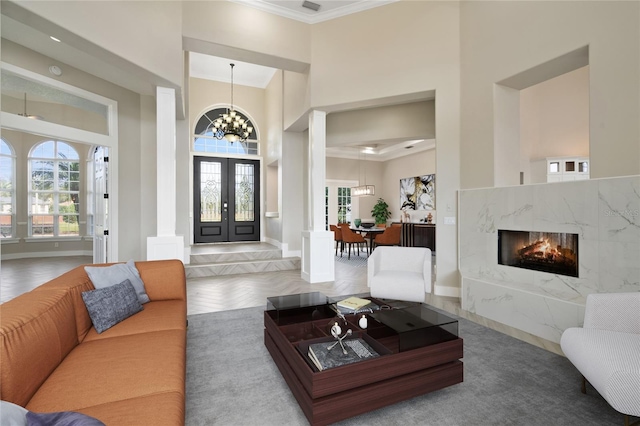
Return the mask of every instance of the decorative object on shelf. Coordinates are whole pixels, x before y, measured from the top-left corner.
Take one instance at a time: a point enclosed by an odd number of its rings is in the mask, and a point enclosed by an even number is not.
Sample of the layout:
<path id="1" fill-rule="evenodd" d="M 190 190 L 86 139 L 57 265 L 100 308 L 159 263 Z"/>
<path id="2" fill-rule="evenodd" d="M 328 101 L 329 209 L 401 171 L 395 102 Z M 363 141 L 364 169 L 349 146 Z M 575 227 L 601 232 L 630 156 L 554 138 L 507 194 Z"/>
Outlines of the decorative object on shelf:
<path id="1" fill-rule="evenodd" d="M 333 337 L 337 339 L 337 341 L 327 347 L 327 350 L 330 351 L 338 344 L 340 344 L 342 351 L 344 355 L 347 355 L 347 351 L 344 346 L 342 341 L 348 336 L 352 335 L 352 330 L 348 329 L 343 336 L 340 336 L 340 334 L 336 332 L 337 333 L 332 332 Z"/>
<path id="2" fill-rule="evenodd" d="M 392 216 L 389 210 L 389 205 L 380 197 L 377 202 L 372 209 L 371 212 L 375 220 L 376 225 L 382 224 L 386 224 L 387 220 Z"/>
<path id="3" fill-rule="evenodd" d="M 413 177 L 400 179 L 400 205 L 402 210 L 435 210 L 435 174 Z"/>
<path id="4" fill-rule="evenodd" d="M 433 220 L 433 216 L 432 213 L 428 213 L 427 217 L 426 218 L 426 223 L 431 224 Z"/>
<path id="5" fill-rule="evenodd" d="M 361 315 L 363 316 L 359 319 L 358 324 L 361 329 L 366 329 L 368 325 L 368 320 L 366 316 L 367 315 Z"/>
<path id="6" fill-rule="evenodd" d="M 375 185 L 366 185 L 366 154 L 370 148 L 366 148 L 366 149 L 362 151 L 365 155 L 365 164 L 364 181 L 364 185 L 359 185 L 351 188 L 351 196 L 371 196 L 375 195 Z M 361 162 L 359 157 L 359 176 L 360 174 L 360 170 Z M 360 151 L 358 154 L 360 158 Z"/>
<path id="7" fill-rule="evenodd" d="M 238 112 L 234 110 L 233 99 L 233 69 L 235 64 L 231 63 L 231 102 L 228 110 L 212 122 L 213 128 L 213 135 L 218 139 L 225 139 L 231 143 L 240 141 L 241 142 L 245 142 L 253 130 L 251 122 Z"/>

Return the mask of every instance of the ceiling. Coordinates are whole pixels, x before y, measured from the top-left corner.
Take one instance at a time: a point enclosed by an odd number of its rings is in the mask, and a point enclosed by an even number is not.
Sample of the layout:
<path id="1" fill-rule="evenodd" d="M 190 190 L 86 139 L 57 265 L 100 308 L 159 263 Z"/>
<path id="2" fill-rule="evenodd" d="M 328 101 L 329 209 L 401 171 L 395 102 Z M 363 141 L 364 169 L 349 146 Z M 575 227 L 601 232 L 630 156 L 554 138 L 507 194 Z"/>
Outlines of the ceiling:
<path id="1" fill-rule="evenodd" d="M 132 64 L 110 54 L 101 47 L 96 45 L 87 46 L 88 41 L 75 39 L 71 33 L 66 35 L 74 43 L 56 43 L 49 38 L 47 28 L 51 23 L 33 16 L 23 17 L 20 8 L 6 7 L 3 3 L 1 28 L 2 37 L 40 53 L 61 62 L 60 66 L 64 73 L 64 64 L 67 64 L 138 93 L 149 95 L 155 94 L 155 86 L 172 87 L 169 83 L 150 72 L 143 73 Z M 312 0 L 321 6 L 317 12 L 302 7 L 302 0 L 228 0 L 268 12 L 311 24 L 336 18 L 398 1 L 393 0 Z M 190 52 L 190 76 L 224 82 L 230 82 L 230 63 L 234 63 L 234 84 L 265 88 L 276 72 L 274 68 L 199 53 Z M 434 140 L 421 141 L 377 141 L 366 156 L 368 160 L 384 161 L 428 149 L 434 149 Z M 364 146 L 327 147 L 327 156 L 359 159 Z M 176 101 L 181 103 L 183 97 L 177 92 Z"/>

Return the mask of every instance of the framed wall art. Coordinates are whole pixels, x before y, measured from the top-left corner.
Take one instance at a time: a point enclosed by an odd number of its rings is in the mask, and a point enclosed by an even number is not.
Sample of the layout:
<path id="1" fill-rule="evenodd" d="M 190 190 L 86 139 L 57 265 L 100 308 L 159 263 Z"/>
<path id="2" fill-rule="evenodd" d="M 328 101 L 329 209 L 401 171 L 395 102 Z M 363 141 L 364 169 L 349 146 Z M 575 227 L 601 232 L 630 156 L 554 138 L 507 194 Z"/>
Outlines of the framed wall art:
<path id="1" fill-rule="evenodd" d="M 429 174 L 420 176 L 400 179 L 400 202 L 401 210 L 435 210 L 435 174 Z"/>

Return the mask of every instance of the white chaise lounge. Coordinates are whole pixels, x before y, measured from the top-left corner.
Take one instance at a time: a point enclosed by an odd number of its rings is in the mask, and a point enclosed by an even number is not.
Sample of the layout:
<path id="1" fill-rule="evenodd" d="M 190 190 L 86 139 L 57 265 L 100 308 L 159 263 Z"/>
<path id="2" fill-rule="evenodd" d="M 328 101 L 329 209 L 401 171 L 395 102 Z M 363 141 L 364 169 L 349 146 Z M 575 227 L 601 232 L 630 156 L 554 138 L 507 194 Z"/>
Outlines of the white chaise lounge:
<path id="1" fill-rule="evenodd" d="M 624 415 L 624 425 L 630 425 L 630 416 L 640 417 L 640 292 L 628 293 L 591 294 L 587 298 L 583 328 L 569 328 L 561 335 L 561 347 L 567 357 L 584 377 L 613 408 Z M 586 384 L 583 379 L 582 392 L 586 394 Z M 632 423 L 638 426 L 640 421 Z"/>

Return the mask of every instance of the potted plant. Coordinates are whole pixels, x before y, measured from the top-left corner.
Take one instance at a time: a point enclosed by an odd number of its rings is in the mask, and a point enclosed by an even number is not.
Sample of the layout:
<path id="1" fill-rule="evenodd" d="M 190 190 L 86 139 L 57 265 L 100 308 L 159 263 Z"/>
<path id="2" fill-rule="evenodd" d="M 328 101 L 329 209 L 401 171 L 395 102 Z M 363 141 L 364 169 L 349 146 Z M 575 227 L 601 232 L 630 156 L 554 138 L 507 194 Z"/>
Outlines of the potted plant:
<path id="1" fill-rule="evenodd" d="M 372 207 L 371 213 L 375 220 L 376 225 L 380 225 L 382 224 L 386 225 L 387 220 L 390 218 L 391 214 L 389 210 L 389 205 L 381 198 L 379 198 L 376 204 Z"/>

